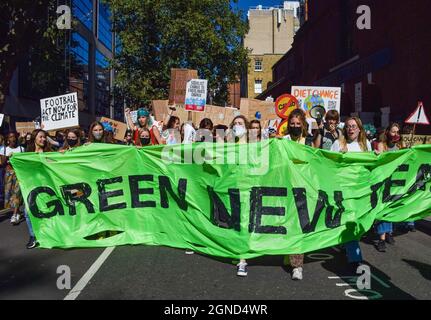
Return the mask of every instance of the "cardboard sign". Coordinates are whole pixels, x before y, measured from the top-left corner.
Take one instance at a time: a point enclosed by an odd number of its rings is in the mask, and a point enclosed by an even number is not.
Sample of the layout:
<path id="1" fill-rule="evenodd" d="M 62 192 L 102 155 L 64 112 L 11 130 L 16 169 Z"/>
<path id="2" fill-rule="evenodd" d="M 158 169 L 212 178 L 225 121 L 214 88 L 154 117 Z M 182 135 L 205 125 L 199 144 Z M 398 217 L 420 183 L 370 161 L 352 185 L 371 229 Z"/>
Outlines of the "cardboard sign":
<path id="1" fill-rule="evenodd" d="M 431 136 L 429 135 L 414 135 L 413 137 L 413 141 L 412 146 L 426 144 L 431 144 Z M 401 135 L 404 145 L 409 146 L 411 141 L 411 135 L 409 134 L 403 134 L 405 135 Z"/>
<path id="2" fill-rule="evenodd" d="M 121 141 L 123 141 L 127 130 L 127 126 L 126 124 L 119 121 L 114 120 L 109 118 L 103 117 L 99 120 L 102 124 L 106 122 L 110 124 L 114 130 L 114 139 Z"/>
<path id="3" fill-rule="evenodd" d="M 341 98 L 341 87 L 319 87 L 297 86 L 292 86 L 291 94 L 298 100 L 299 107 L 303 109 L 306 113 L 307 117 L 311 117 L 309 113 L 312 107 L 319 105 L 323 106 L 325 108 L 326 112 L 330 110 L 337 110 L 340 114 Z"/>
<path id="4" fill-rule="evenodd" d="M 205 108 L 207 95 L 207 88 L 208 80 L 193 79 L 187 82 L 186 90 L 185 103 L 185 110 L 190 111 L 203 112 Z"/>
<path id="5" fill-rule="evenodd" d="M 15 122 L 16 130 L 19 134 L 30 133 L 34 130 L 35 130 L 35 123 L 33 122 Z"/>
<path id="6" fill-rule="evenodd" d="M 169 96 L 169 105 L 185 104 L 186 89 L 187 82 L 192 79 L 197 79 L 198 75 L 197 70 L 184 69 L 180 69 L 172 68 L 171 71 L 171 76 Z"/>
<path id="7" fill-rule="evenodd" d="M 44 130 L 48 131 L 52 130 L 72 127 L 79 126 L 78 109 L 78 99 L 76 91 L 75 93 L 72 93 L 40 100 L 41 110 L 41 117 L 42 123 Z"/>

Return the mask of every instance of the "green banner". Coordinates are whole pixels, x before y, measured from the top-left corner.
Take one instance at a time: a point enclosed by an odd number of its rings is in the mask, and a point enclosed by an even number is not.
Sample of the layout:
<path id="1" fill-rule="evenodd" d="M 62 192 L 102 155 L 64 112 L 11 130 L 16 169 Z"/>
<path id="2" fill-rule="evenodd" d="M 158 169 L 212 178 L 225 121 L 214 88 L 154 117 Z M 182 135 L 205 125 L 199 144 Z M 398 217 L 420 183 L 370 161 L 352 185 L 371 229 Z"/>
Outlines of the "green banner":
<path id="1" fill-rule="evenodd" d="M 270 140 L 266 142 L 249 144 L 221 144 L 199 143 L 191 145 L 156 146 L 139 149 L 122 145 L 92 144 L 64 153 L 24 153 L 14 155 L 11 161 L 16 172 L 37 239 L 43 248 L 99 247 L 130 244 L 162 245 L 190 249 L 210 255 L 237 258 L 250 258 L 259 256 L 310 252 L 359 238 L 378 220 L 397 222 L 420 219 L 431 214 L 431 146 L 426 145 L 378 156 L 372 153 L 335 153 L 307 147 L 285 140 Z"/>

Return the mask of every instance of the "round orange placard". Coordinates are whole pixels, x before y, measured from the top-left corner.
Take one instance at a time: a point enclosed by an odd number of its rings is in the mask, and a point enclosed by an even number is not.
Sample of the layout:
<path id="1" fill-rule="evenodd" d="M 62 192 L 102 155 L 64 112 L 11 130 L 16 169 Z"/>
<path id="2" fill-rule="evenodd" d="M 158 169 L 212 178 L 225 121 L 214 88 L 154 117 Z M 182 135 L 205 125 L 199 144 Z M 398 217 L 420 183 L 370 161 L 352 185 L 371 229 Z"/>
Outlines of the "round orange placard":
<path id="1" fill-rule="evenodd" d="M 277 98 L 275 105 L 276 113 L 279 117 L 283 119 L 287 119 L 289 115 L 293 110 L 298 108 L 298 100 L 293 96 L 289 94 L 284 94 Z"/>

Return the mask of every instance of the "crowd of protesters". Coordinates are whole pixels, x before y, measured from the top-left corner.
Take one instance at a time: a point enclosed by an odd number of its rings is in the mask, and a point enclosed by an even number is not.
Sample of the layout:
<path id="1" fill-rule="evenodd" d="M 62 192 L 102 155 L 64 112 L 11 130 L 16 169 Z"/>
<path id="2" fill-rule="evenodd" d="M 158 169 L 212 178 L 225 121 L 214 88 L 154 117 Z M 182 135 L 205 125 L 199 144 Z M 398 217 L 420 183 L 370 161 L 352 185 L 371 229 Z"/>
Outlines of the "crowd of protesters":
<path id="1" fill-rule="evenodd" d="M 27 221 L 30 237 L 27 248 L 31 249 L 38 245 L 25 209 L 18 181 L 9 160 L 14 154 L 22 152 L 45 152 L 56 151 L 64 153 L 81 146 L 96 143 L 117 143 L 132 147 L 142 148 L 153 145 L 204 142 L 225 143 L 223 142 L 244 143 L 258 142 L 267 139 L 285 139 L 308 146 L 338 152 L 368 152 L 373 151 L 377 154 L 399 150 L 406 147 L 401 141 L 399 124 L 393 123 L 387 128 L 379 131 L 372 140 L 367 135 L 361 120 L 356 117 L 349 117 L 340 125 L 340 117 L 337 111 L 328 111 L 317 127 L 310 130 L 305 113 L 299 108 L 290 113 L 286 131 L 277 133 L 277 129 L 270 127 L 263 129 L 261 122 L 257 120 L 250 121 L 243 115 L 236 116 L 229 126 L 213 123 L 211 119 L 204 118 L 197 127 L 190 121 L 182 122 L 176 115 L 173 108 L 162 122 L 157 122 L 146 108 L 140 108 L 137 112 L 137 122 L 133 122 L 129 109 L 126 109 L 126 121 L 129 128 L 126 132 L 124 139 L 120 141 L 114 139 L 114 130 L 109 123 L 93 122 L 87 131 L 77 128 L 57 131 L 53 137 L 41 129 L 19 135 L 15 132 L 8 133 L 5 137 L 0 134 L 0 188 L 5 191 L 0 193 L 0 200 L 5 210 L 9 210 L 12 214 L 10 221 L 12 225 L 17 225 L 23 221 Z M 379 238 L 375 248 L 382 253 L 386 251 L 386 243 L 394 245 L 392 222 L 378 221 L 375 228 Z M 352 241 L 344 244 L 348 262 L 356 267 L 363 262 L 359 241 Z M 292 278 L 300 281 L 303 277 L 304 254 L 287 255 L 285 261 L 289 262 L 292 268 Z M 237 267 L 237 276 L 247 276 L 247 261 L 241 258 Z M 415 231 L 414 223 L 408 223 L 406 227 L 409 231 Z M 194 252 L 187 249 L 186 253 L 191 254 Z"/>

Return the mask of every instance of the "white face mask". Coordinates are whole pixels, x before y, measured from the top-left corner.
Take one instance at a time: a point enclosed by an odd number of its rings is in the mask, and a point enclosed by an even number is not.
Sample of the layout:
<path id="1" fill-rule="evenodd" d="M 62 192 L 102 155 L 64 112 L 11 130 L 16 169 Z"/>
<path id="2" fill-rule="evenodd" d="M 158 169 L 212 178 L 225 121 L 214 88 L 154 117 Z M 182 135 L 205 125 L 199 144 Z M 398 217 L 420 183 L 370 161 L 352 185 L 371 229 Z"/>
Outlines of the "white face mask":
<path id="1" fill-rule="evenodd" d="M 94 133 L 93 131 L 93 135 L 96 140 L 101 140 L 103 136 L 103 132 L 101 133 L 97 132 L 99 133 Z"/>
<path id="2" fill-rule="evenodd" d="M 235 136 L 236 137 L 240 138 L 245 135 L 246 131 L 244 126 L 239 125 L 235 125 L 233 128 L 233 132 Z"/>

